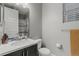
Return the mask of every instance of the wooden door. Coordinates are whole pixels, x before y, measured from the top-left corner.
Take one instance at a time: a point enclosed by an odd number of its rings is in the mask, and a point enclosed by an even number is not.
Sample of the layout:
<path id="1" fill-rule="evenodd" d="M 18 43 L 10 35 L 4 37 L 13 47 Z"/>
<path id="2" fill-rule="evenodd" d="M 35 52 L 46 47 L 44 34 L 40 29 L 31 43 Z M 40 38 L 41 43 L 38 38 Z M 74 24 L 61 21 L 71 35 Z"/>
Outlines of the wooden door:
<path id="1" fill-rule="evenodd" d="M 71 30 L 70 33 L 71 47 L 71 55 L 75 56 L 79 56 L 79 30 Z"/>

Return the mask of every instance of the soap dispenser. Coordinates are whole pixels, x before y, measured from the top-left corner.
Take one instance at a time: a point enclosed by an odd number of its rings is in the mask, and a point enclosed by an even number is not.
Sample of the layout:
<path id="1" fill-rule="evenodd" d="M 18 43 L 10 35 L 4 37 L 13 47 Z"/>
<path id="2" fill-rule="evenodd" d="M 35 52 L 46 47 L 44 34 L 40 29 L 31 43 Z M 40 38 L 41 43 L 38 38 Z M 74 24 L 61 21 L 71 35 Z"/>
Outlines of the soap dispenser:
<path id="1" fill-rule="evenodd" d="M 2 42 L 2 44 L 3 44 L 7 43 L 8 39 L 8 35 L 6 33 L 2 36 L 2 40 L 1 38 Z"/>

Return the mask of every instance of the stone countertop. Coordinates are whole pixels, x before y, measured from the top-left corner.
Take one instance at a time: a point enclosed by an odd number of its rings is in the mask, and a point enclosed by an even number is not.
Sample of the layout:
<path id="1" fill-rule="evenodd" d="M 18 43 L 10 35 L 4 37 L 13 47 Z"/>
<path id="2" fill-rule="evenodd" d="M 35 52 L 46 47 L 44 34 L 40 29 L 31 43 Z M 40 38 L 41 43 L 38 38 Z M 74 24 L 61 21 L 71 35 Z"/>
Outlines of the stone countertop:
<path id="1" fill-rule="evenodd" d="M 42 40 L 40 39 L 36 39 L 38 40 L 28 39 L 30 38 L 26 39 L 16 41 L 8 42 L 10 43 L 0 45 L 0 56 L 2 56 L 16 51 L 21 49 L 29 47 L 35 44 L 37 44 Z"/>

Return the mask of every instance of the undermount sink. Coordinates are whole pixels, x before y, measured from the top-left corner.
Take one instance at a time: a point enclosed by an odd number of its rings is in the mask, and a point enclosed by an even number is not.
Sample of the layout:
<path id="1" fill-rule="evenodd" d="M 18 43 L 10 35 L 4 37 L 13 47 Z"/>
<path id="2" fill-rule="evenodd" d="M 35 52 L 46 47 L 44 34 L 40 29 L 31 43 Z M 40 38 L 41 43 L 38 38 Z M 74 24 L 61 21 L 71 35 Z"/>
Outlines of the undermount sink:
<path id="1" fill-rule="evenodd" d="M 10 44 L 13 46 L 18 46 L 23 45 L 27 43 L 27 45 L 32 43 L 34 40 L 30 39 L 26 39 L 26 41 L 24 38 L 23 40 L 19 40 L 12 43 Z"/>

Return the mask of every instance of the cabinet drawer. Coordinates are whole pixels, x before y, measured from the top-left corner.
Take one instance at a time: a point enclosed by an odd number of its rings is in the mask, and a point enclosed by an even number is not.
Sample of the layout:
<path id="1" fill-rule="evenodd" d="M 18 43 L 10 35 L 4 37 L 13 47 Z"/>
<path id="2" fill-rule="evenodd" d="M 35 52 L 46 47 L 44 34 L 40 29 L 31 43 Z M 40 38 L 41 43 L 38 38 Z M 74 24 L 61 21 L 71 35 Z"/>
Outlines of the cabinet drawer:
<path id="1" fill-rule="evenodd" d="M 23 49 L 21 50 L 19 50 L 6 55 L 3 56 L 23 56 Z"/>

